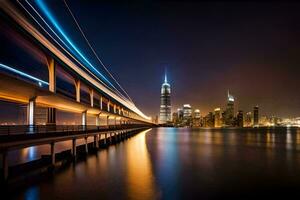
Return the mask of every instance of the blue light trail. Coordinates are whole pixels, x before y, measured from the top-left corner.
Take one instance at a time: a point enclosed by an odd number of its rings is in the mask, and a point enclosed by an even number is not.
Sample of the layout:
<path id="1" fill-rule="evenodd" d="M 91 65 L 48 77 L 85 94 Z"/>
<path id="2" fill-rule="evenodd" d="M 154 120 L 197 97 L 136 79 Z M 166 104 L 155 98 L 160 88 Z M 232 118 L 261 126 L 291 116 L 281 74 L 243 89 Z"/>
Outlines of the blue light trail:
<path id="1" fill-rule="evenodd" d="M 37 4 L 47 17 L 59 32 L 70 45 L 81 58 L 99 75 L 109 84 L 113 87 L 115 88 L 115 86 L 101 73 L 94 67 L 80 51 L 72 41 L 66 34 L 64 30 L 61 27 L 46 5 L 43 0 L 36 0 L 36 2 Z M 72 51 L 72 49 L 68 46 L 66 47 Z"/>
<path id="2" fill-rule="evenodd" d="M 38 82 L 39 86 L 42 82 L 42 84 L 49 85 L 49 83 L 40 79 L 37 78 L 28 74 L 13 68 L 8 66 L 1 63 L 0 64 L 0 68 L 2 68 L 17 74 L 25 77 Z"/>

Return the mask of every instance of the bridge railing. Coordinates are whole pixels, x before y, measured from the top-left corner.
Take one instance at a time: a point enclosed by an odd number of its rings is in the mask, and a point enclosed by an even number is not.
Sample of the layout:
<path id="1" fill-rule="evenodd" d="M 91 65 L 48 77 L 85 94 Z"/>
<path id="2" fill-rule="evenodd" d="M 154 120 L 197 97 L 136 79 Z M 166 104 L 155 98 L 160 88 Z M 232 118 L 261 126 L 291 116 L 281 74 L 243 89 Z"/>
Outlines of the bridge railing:
<path id="1" fill-rule="evenodd" d="M 106 126 L 86 125 L 87 126 L 81 125 L 36 125 L 32 126 L 28 125 L 4 125 L 0 126 L 0 136 L 3 135 L 9 135 L 30 134 L 50 133 L 61 132 L 75 132 L 96 131 L 101 131 L 119 129 L 135 128 L 142 127 L 145 125 L 133 124 L 126 124 L 122 125 L 112 125 Z"/>

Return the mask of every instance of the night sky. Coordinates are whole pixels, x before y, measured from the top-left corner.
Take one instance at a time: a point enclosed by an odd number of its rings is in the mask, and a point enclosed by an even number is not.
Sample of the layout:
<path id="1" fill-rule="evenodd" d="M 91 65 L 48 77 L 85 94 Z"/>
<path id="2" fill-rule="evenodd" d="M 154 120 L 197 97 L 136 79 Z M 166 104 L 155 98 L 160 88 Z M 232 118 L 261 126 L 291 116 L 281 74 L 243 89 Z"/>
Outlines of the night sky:
<path id="1" fill-rule="evenodd" d="M 261 114 L 274 115 L 282 117 L 293 117 L 300 116 L 300 94 L 299 90 L 300 58 L 300 4 L 295 2 L 291 3 L 269 2 L 260 3 L 256 2 L 239 3 L 205 2 L 200 3 L 192 2 L 166 2 L 162 3 L 149 1 L 142 3 L 133 3 L 127 4 L 90 1 L 67 1 L 83 30 L 103 61 L 127 91 L 139 108 L 147 115 L 158 115 L 160 100 L 160 89 L 163 79 L 165 68 L 172 88 L 172 106 L 174 111 L 185 102 L 191 104 L 193 108 L 199 108 L 203 115 L 217 107 L 225 108 L 226 102 L 227 88 L 236 97 L 236 110 L 252 111 L 252 106 L 259 105 L 261 110 Z M 66 8 L 63 1 L 52 1 L 47 3 L 65 30 L 82 49 L 97 63 L 88 52 L 87 47 L 79 33 Z"/>

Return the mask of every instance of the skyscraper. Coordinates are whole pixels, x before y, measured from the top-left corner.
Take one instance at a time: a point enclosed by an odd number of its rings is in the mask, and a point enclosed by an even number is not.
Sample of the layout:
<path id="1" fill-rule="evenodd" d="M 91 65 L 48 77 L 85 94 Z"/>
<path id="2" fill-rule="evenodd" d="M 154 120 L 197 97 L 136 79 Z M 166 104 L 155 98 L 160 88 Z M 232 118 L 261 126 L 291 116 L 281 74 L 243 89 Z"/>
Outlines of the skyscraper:
<path id="1" fill-rule="evenodd" d="M 160 100 L 161 100 L 160 111 L 159 120 L 160 118 L 160 123 L 164 123 L 171 122 L 171 90 L 170 85 L 167 81 L 167 76 L 165 73 L 165 78 L 161 88 L 161 96 Z"/>
<path id="2" fill-rule="evenodd" d="M 227 106 L 224 114 L 225 116 L 225 117 L 224 121 L 226 126 L 233 126 L 234 124 L 234 99 L 233 95 L 230 94 L 228 89 L 227 100 Z"/>
<path id="3" fill-rule="evenodd" d="M 221 127 L 222 126 L 221 117 L 221 109 L 219 108 L 217 108 L 213 111 L 215 112 L 214 115 L 214 127 Z"/>
<path id="4" fill-rule="evenodd" d="M 239 110 L 237 114 L 237 126 L 239 127 L 243 127 L 244 126 L 244 122 L 243 111 L 241 110 Z"/>
<path id="5" fill-rule="evenodd" d="M 259 107 L 257 106 L 254 107 L 253 116 L 253 124 L 254 126 L 258 126 L 259 124 Z"/>

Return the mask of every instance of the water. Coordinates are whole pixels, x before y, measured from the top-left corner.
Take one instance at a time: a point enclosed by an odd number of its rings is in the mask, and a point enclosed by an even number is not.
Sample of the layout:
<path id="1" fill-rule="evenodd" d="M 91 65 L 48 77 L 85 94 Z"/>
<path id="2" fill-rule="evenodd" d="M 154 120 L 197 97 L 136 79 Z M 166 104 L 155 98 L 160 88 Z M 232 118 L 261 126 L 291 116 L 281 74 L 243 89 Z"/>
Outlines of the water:
<path id="1" fill-rule="evenodd" d="M 300 129 L 282 129 L 284 128 L 251 130 L 227 129 L 228 130 L 159 128 L 144 131 L 124 142 L 111 146 L 107 149 L 99 151 L 96 155 L 90 155 L 86 160 L 67 167 L 54 175 L 14 192 L 10 195 L 16 199 L 146 199 L 203 199 L 232 198 L 245 199 L 277 197 L 287 198 L 297 194 L 300 187 Z"/>

